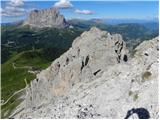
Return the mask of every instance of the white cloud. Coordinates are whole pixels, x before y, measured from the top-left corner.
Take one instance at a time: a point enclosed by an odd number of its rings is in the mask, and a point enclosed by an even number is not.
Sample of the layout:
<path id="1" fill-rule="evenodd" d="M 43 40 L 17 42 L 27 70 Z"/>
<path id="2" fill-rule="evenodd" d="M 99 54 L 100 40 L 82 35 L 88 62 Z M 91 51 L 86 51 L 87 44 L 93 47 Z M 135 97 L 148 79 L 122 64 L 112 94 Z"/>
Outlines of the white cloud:
<path id="1" fill-rule="evenodd" d="M 73 6 L 69 0 L 60 0 L 54 4 L 55 7 L 62 8 L 69 8 L 73 7 Z"/>
<path id="2" fill-rule="evenodd" d="M 27 10 L 23 8 L 24 4 L 24 1 L 22 0 L 10 0 L 8 3 L 3 9 L 1 7 L 1 15 L 4 16 L 11 17 L 16 16 L 16 17 L 25 15 L 27 11 Z"/>
<path id="3" fill-rule="evenodd" d="M 3 8 L 0 8 L 0 12 L 3 12 L 4 11 Z"/>
<path id="4" fill-rule="evenodd" d="M 88 15 L 94 14 L 95 13 L 89 10 L 81 10 L 77 9 L 76 8 L 75 13 Z"/>
<path id="5" fill-rule="evenodd" d="M 22 0 L 10 0 L 9 4 L 12 6 L 18 7 L 19 6 L 23 6 L 24 5 L 24 1 Z"/>
<path id="6" fill-rule="evenodd" d="M 7 17 L 16 16 L 21 16 L 25 15 L 26 11 L 24 8 L 15 7 L 11 6 L 7 6 L 7 8 L 6 6 L 4 10 L 2 10 L 2 16 L 9 16 Z"/>
<path id="7" fill-rule="evenodd" d="M 3 12 L 4 12 L 3 8 L 0 8 L 0 15 L 1 17 Z"/>

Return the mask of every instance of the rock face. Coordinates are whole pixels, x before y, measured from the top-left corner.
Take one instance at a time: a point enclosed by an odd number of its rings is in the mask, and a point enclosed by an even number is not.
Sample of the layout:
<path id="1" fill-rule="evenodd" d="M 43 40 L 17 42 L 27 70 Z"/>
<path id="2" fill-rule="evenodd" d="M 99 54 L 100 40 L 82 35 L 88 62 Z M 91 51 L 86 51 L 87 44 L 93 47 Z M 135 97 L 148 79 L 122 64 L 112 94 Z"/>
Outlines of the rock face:
<path id="1" fill-rule="evenodd" d="M 126 47 L 125 43 L 122 39 L 121 35 L 117 34 L 110 35 L 110 33 L 102 31 L 93 27 L 89 31 L 85 32 L 79 37 L 75 39 L 70 49 L 59 58 L 54 61 L 51 66 L 37 75 L 37 79 L 33 80 L 30 85 L 26 89 L 27 92 L 25 101 L 15 110 L 18 111 L 22 111 L 15 115 L 16 112 L 12 114 L 16 118 L 158 118 L 158 49 L 158 37 L 150 41 L 144 42 L 137 47 L 133 58 L 130 56 Z"/>
<path id="2" fill-rule="evenodd" d="M 58 8 L 51 8 L 49 9 L 35 10 L 31 11 L 31 12 L 28 17 L 26 21 L 25 20 L 24 25 L 28 25 L 32 27 L 37 27 L 39 28 L 48 27 L 63 28 L 67 26 L 67 23 L 64 17 L 62 16 L 64 15 L 60 15 Z"/>

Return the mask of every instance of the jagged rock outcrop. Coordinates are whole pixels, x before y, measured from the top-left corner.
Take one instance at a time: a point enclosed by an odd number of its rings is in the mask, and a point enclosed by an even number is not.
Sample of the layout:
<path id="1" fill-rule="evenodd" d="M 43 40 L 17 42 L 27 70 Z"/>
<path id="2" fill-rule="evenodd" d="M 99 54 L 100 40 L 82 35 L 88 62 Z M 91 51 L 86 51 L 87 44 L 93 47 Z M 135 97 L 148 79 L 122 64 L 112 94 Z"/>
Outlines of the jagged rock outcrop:
<path id="1" fill-rule="evenodd" d="M 117 34 L 112 35 L 107 32 L 105 32 L 93 27 L 89 31 L 85 32 L 79 37 L 75 39 L 70 49 L 59 58 L 54 61 L 50 67 L 40 73 L 35 80 L 32 81 L 30 86 L 26 88 L 27 92 L 26 99 L 16 110 L 26 109 L 13 116 L 17 118 L 158 118 L 158 93 L 158 69 L 158 37 L 152 40 L 144 42 L 137 47 L 134 57 L 130 57 L 124 41 L 122 39 L 121 35 Z"/>
<path id="2" fill-rule="evenodd" d="M 67 25 L 67 23 L 63 15 L 60 15 L 58 8 L 54 8 L 54 7 L 49 9 L 35 10 L 31 11 L 27 19 L 24 23 L 24 25 L 28 25 L 32 27 L 42 28 L 45 27 L 63 28 L 65 28 Z"/>
<path id="3" fill-rule="evenodd" d="M 59 58 L 54 61 L 50 67 L 40 73 L 37 77 L 37 79 L 32 82 L 31 83 L 31 87 L 27 88 L 29 89 L 27 100 L 28 98 L 28 107 L 38 107 L 38 106 L 47 102 L 54 98 L 53 96 L 61 96 L 63 95 L 71 88 L 77 83 L 81 81 L 88 82 L 89 82 L 96 78 L 100 75 L 110 66 L 117 64 L 121 62 L 127 62 L 123 60 L 125 56 L 130 56 L 128 55 L 128 51 L 126 48 L 125 43 L 122 39 L 121 35 L 118 34 L 112 35 L 106 32 L 104 32 L 96 28 L 92 28 L 89 32 L 84 32 L 81 36 L 74 40 L 74 41 L 71 48 Z"/>

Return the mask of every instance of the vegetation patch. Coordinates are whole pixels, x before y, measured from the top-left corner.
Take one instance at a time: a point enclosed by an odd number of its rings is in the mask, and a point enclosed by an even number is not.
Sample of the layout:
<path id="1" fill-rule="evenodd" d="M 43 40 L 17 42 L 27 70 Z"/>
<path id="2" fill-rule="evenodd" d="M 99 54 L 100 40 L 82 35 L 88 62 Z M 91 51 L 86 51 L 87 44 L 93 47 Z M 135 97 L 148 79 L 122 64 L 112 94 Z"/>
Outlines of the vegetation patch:
<path id="1" fill-rule="evenodd" d="M 133 99 L 135 102 L 138 98 L 138 93 L 136 92 L 134 92 L 130 90 L 128 93 L 129 96 L 133 97 Z"/>
<path id="2" fill-rule="evenodd" d="M 2 119 L 6 118 L 10 117 L 9 116 L 13 111 L 22 101 L 22 99 L 20 99 L 20 97 L 23 93 L 24 95 L 24 90 L 21 91 L 11 97 L 8 101 L 8 102 L 2 105 L 1 106 L 1 117 Z"/>
<path id="3" fill-rule="evenodd" d="M 133 98 L 133 99 L 135 102 L 138 98 L 138 93 L 136 93 Z"/>
<path id="4" fill-rule="evenodd" d="M 142 82 L 146 82 L 145 81 L 150 79 L 152 74 L 151 72 L 147 71 L 143 73 L 142 78 Z"/>
<path id="5" fill-rule="evenodd" d="M 128 95 L 131 96 L 133 95 L 133 91 L 129 91 Z"/>
<path id="6" fill-rule="evenodd" d="M 138 51 L 135 49 L 131 51 L 130 54 L 132 58 L 135 57 L 135 53 Z"/>
<path id="7" fill-rule="evenodd" d="M 32 29 L 27 27 L 9 26 L 2 26 L 1 42 L 2 44 L 2 63 L 4 63 L 8 60 L 10 59 L 14 52 L 15 53 L 19 53 L 25 51 L 37 49 L 49 49 L 53 50 L 51 55 L 55 54 L 55 56 L 63 53 L 71 47 L 73 40 L 83 32 L 82 30 L 76 29 L 62 29 L 50 28 L 36 29 Z M 53 61 L 53 57 L 49 55 L 47 58 L 50 57 Z"/>

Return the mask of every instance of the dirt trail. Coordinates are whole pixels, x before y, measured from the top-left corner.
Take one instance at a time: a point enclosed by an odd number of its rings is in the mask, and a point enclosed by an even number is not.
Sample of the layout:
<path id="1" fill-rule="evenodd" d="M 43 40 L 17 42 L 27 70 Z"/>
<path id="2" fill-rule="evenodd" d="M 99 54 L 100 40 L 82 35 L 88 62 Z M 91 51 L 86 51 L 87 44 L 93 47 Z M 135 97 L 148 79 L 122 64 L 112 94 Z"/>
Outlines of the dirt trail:
<path id="1" fill-rule="evenodd" d="M 27 66 L 19 67 L 15 66 L 15 63 L 12 63 L 13 68 L 16 69 L 31 69 L 33 67 L 31 66 Z"/>

